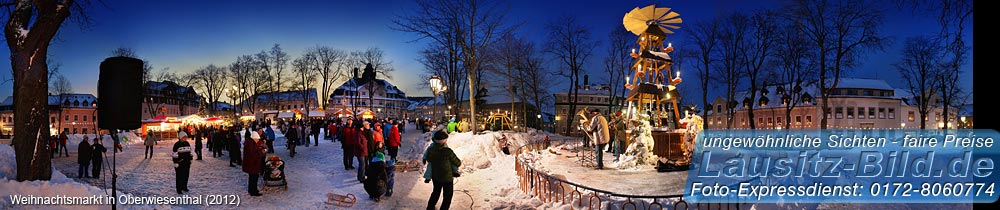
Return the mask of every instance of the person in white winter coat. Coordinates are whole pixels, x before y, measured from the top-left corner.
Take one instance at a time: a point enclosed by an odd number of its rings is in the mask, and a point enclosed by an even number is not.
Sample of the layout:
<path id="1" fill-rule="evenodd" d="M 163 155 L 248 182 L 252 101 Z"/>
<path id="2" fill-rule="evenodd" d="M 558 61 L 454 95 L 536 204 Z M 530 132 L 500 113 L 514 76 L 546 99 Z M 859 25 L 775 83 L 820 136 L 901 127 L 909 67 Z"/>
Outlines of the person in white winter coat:
<path id="1" fill-rule="evenodd" d="M 603 116 L 597 111 L 591 111 L 592 118 L 590 120 L 590 125 L 586 127 L 586 131 L 590 133 L 592 141 L 596 145 L 595 148 L 597 167 L 597 169 L 603 169 L 603 149 L 606 144 L 610 141 L 610 134 L 607 119 Z"/>

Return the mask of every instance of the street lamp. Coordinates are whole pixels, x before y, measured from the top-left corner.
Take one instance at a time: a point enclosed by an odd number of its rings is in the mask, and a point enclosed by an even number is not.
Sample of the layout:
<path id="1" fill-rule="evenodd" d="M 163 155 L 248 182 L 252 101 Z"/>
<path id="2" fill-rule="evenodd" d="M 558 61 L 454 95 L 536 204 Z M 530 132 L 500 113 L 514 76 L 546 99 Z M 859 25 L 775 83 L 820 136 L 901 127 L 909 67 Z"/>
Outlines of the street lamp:
<path id="1" fill-rule="evenodd" d="M 436 115 L 436 100 L 439 94 L 444 91 L 446 90 L 446 88 L 441 77 L 440 76 L 434 75 L 429 80 L 429 85 L 431 89 L 431 91 L 434 97 L 433 99 L 434 103 L 432 115 L 433 119 Z"/>

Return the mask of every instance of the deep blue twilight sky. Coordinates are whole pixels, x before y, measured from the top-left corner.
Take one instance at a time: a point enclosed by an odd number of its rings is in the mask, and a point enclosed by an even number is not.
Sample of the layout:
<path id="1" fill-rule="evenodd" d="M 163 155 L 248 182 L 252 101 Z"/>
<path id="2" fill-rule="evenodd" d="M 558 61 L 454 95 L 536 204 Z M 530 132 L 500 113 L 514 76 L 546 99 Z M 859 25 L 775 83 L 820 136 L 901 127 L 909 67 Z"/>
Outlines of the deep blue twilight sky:
<path id="1" fill-rule="evenodd" d="M 72 82 L 74 92 L 95 94 L 99 63 L 117 47 L 131 47 L 143 58 L 149 60 L 154 67 L 154 72 L 166 67 L 177 73 L 190 72 L 207 64 L 227 65 L 240 55 L 256 53 L 277 43 L 294 58 L 309 46 L 324 45 L 350 51 L 373 47 L 382 47 L 397 70 L 391 81 L 412 96 L 429 95 L 429 91 L 420 86 L 416 75 L 422 74 L 422 66 L 416 60 L 419 50 L 426 46 L 426 42 L 412 42 L 416 35 L 392 30 L 390 26 L 396 14 L 405 14 L 415 4 L 411 1 L 194 1 L 190 0 L 168 1 L 145 1 L 105 0 L 106 7 L 98 4 L 88 9 L 95 25 L 83 29 L 72 22 L 67 22 L 50 49 L 51 59 L 62 64 L 62 71 Z M 632 9 L 653 3 L 672 8 L 684 18 L 682 29 L 669 39 L 677 46 L 684 46 L 683 27 L 690 27 L 693 23 L 737 10 L 748 11 L 757 8 L 778 7 L 781 0 L 749 1 L 742 0 L 606 1 L 565 1 L 511 0 L 510 23 L 524 23 L 519 32 L 540 47 L 545 40 L 544 29 L 546 22 L 565 14 L 574 15 L 585 25 L 589 26 L 595 38 L 604 42 L 610 30 L 621 26 L 622 15 Z M 895 38 L 893 45 L 887 51 L 869 54 L 863 64 L 849 75 L 856 77 L 884 79 L 897 88 L 903 87 L 897 71 L 890 65 L 900 59 L 898 55 L 906 37 L 917 35 L 933 35 L 938 29 L 931 15 L 918 15 L 887 5 L 888 17 L 884 33 Z M 585 67 L 595 81 L 603 81 L 602 75 L 605 45 L 597 47 Z M 690 79 L 682 85 L 690 99 L 699 100 L 696 79 Z M 972 86 L 971 61 L 962 78 L 968 91 Z M 12 85 L 9 81 L 0 85 L 0 98 L 12 95 Z M 12 78 L 9 70 L 0 72 L 0 78 L 6 81 Z M 554 88 L 553 92 L 565 91 L 567 83 Z M 10 68 L 9 59 L 2 59 L 0 65 Z M 8 57 L 10 52 L 5 49 L 0 51 L 0 57 Z M 551 69 L 559 68 L 554 61 L 549 61 Z M 967 40 L 972 40 L 970 25 Z"/>

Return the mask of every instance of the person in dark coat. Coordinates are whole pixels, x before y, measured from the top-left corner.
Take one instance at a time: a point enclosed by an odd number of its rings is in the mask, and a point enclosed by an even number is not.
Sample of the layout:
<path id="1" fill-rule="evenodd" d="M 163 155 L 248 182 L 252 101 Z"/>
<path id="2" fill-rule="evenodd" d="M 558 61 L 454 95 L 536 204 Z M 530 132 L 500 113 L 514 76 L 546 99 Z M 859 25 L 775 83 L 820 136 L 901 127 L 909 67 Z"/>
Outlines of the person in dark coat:
<path id="1" fill-rule="evenodd" d="M 263 138 L 264 138 L 266 145 L 268 154 L 269 153 L 274 153 L 273 143 L 276 138 L 276 135 L 270 125 L 265 125 L 264 134 Z"/>
<path id="2" fill-rule="evenodd" d="M 101 137 L 95 137 L 94 142 L 91 146 L 91 152 L 90 150 L 91 158 L 91 163 L 92 167 L 91 174 L 93 178 L 99 178 L 102 168 L 103 156 L 107 149 L 101 143 Z"/>
<path id="3" fill-rule="evenodd" d="M 322 127 L 323 127 L 319 120 L 313 122 L 311 128 L 310 134 L 314 137 L 314 146 L 318 146 L 319 134 Z"/>
<path id="4" fill-rule="evenodd" d="M 371 163 L 367 167 L 366 174 L 366 178 L 363 182 L 363 186 L 365 190 L 369 195 L 372 200 L 379 202 L 382 195 L 386 193 L 387 189 L 388 176 L 387 176 L 384 158 L 384 155 L 380 152 L 374 152 L 377 154 L 373 156 Z"/>
<path id="5" fill-rule="evenodd" d="M 237 165 L 242 165 L 242 159 L 240 148 L 240 141 L 235 128 L 231 128 L 231 130 L 227 131 L 228 139 L 227 137 L 230 160 L 230 167 L 235 167 L 234 163 Z"/>
<path id="6" fill-rule="evenodd" d="M 197 160 L 202 160 L 202 154 L 203 144 L 202 140 L 205 135 L 204 129 L 202 128 L 198 128 L 200 129 L 194 129 L 193 132 L 194 137 L 195 141 L 195 149 L 194 151 L 197 155 Z"/>
<path id="7" fill-rule="evenodd" d="M 427 209 L 434 209 L 439 197 L 443 190 L 444 196 L 440 209 L 445 210 L 449 209 L 453 194 L 454 182 L 454 177 L 461 175 L 453 170 L 453 167 L 457 167 L 461 165 L 461 161 L 451 149 L 446 146 L 448 135 L 445 131 L 439 130 L 434 133 L 432 138 L 435 143 L 427 150 L 427 158 L 431 172 L 434 187 L 430 198 L 428 202 Z"/>
<path id="8" fill-rule="evenodd" d="M 265 146 L 260 139 L 261 138 L 259 132 L 248 130 L 246 131 L 251 137 L 245 141 L 243 150 L 243 158 L 246 162 L 242 166 L 242 171 L 248 174 L 248 193 L 252 196 L 258 196 L 262 195 L 257 187 L 257 183 L 260 177 L 263 160 L 266 150 Z"/>
<path id="9" fill-rule="evenodd" d="M 172 152 L 172 159 L 175 169 L 175 183 L 177 194 L 183 194 L 183 192 L 190 191 L 187 186 L 190 173 L 190 168 L 193 157 L 191 153 L 191 145 L 187 142 L 188 136 L 185 132 L 180 132 L 178 135 L 178 141 L 173 145 Z"/>
<path id="10" fill-rule="evenodd" d="M 213 143 L 212 145 L 214 148 L 213 157 L 222 157 L 223 155 L 223 150 L 226 146 L 227 140 L 226 130 L 220 127 L 217 128 L 212 131 L 213 138 L 212 139 Z"/>
<path id="11" fill-rule="evenodd" d="M 289 151 L 290 157 L 294 158 L 294 157 L 297 153 L 295 149 L 297 145 L 300 141 L 299 140 L 299 132 L 297 132 L 298 128 L 297 129 L 298 125 L 293 123 L 288 131 L 285 135 L 286 139 L 286 147 L 287 147 Z"/>
<path id="12" fill-rule="evenodd" d="M 69 129 L 67 127 L 59 136 L 59 146 L 57 150 L 57 152 L 61 152 L 61 153 L 65 154 L 66 157 L 69 157 L 68 153 L 67 144 L 68 137 L 69 133 Z"/>
<path id="13" fill-rule="evenodd" d="M 348 119 L 346 123 L 342 128 L 342 132 L 338 136 L 342 144 L 343 154 L 343 162 L 345 170 L 349 170 L 354 169 L 353 162 L 354 156 L 355 130 L 353 120 Z"/>
<path id="14" fill-rule="evenodd" d="M 357 168 L 357 178 L 359 182 L 363 182 L 366 168 L 368 163 L 368 159 L 369 153 L 367 143 L 372 140 L 368 140 L 373 136 L 371 128 L 369 123 L 365 121 L 362 128 L 355 135 L 355 145 L 354 154 L 358 161 L 359 165 Z"/>
<path id="15" fill-rule="evenodd" d="M 89 166 L 91 162 L 91 152 L 92 148 L 88 141 L 89 137 L 85 135 L 78 147 L 78 164 L 79 162 L 78 178 L 90 177 L 88 171 L 89 173 Z"/>

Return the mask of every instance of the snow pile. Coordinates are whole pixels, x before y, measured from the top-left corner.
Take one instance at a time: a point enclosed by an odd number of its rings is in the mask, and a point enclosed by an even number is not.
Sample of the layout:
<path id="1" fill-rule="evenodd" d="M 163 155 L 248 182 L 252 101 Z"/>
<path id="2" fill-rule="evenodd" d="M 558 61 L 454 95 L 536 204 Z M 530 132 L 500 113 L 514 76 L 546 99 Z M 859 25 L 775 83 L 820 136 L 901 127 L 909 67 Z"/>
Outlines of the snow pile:
<path id="1" fill-rule="evenodd" d="M 0 179 L 16 179 L 16 162 L 15 153 L 12 147 L 8 145 L 4 144 L 0 144 Z"/>
<path id="2" fill-rule="evenodd" d="M 22 196 L 34 196 L 38 197 L 51 196 L 84 197 L 98 196 L 99 197 L 110 196 L 110 192 L 94 186 L 77 182 L 69 178 L 59 171 L 53 168 L 51 180 L 45 181 L 28 181 L 20 182 L 15 180 L 16 170 L 15 154 L 13 148 L 7 145 L 0 145 L 0 195 L 11 195 L 0 197 L 0 209 L 70 209 L 74 210 L 81 209 L 106 209 L 110 207 L 106 205 L 14 205 L 12 199 L 12 195 Z M 166 206 L 150 206 L 128 205 L 127 209 L 170 209 Z"/>

